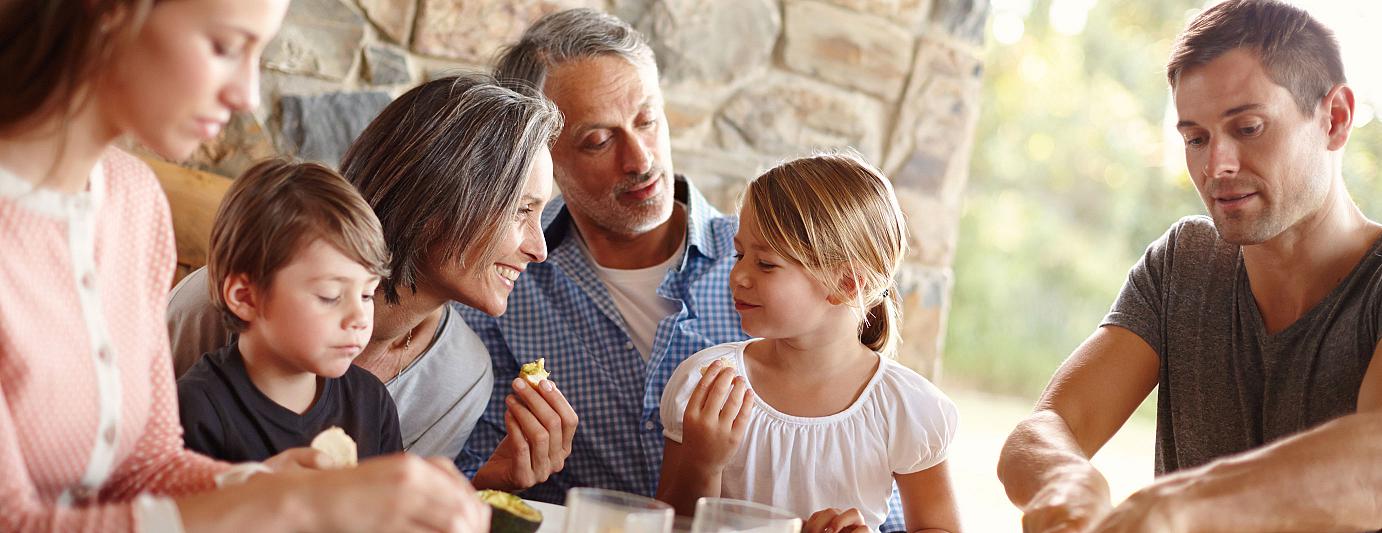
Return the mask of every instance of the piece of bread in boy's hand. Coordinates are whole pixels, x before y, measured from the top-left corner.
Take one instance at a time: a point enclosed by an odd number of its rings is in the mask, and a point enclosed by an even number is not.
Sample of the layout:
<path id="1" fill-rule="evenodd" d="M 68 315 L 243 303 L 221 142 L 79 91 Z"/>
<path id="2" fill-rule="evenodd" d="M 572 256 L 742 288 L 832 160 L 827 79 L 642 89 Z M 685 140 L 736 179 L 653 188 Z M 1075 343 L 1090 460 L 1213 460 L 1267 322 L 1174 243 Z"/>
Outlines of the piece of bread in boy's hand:
<path id="1" fill-rule="evenodd" d="M 520 375 L 526 379 L 530 383 L 535 386 L 539 385 L 544 379 L 548 379 L 550 374 L 545 368 L 545 358 L 540 358 L 535 361 L 522 365 L 520 371 Z"/>
<path id="2" fill-rule="evenodd" d="M 310 447 L 322 452 L 332 459 L 334 468 L 356 467 L 358 460 L 356 442 L 339 427 L 333 426 L 321 432 L 312 440 Z"/>
<path id="3" fill-rule="evenodd" d="M 717 359 L 724 367 L 728 368 L 731 372 L 735 372 L 737 370 L 736 365 L 736 361 L 734 357 L 730 355 L 726 355 Z M 711 365 L 713 365 L 715 361 L 700 368 L 700 373 L 703 377 L 709 370 Z"/>

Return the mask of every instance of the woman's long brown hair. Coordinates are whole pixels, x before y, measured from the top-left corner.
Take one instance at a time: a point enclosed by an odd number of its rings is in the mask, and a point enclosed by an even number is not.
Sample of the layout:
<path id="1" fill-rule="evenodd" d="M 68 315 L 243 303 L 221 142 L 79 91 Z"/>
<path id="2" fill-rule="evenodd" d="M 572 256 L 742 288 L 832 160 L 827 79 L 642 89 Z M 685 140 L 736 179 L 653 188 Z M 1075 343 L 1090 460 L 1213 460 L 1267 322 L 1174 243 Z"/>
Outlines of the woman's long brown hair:
<path id="1" fill-rule="evenodd" d="M 0 72 L 6 72 L 0 79 L 0 135 L 35 125 L 57 113 L 69 113 L 79 108 L 86 95 L 84 91 L 103 65 L 108 64 L 116 48 L 137 34 L 155 0 L 4 0 L 0 7 Z"/>

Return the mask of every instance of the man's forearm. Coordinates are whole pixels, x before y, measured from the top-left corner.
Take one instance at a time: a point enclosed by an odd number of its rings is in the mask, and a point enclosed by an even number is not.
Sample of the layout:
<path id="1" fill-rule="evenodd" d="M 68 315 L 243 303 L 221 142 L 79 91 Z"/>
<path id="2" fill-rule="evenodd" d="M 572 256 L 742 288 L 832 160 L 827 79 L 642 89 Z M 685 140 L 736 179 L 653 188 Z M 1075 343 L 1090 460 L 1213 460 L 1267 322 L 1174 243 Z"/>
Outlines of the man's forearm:
<path id="1" fill-rule="evenodd" d="M 1020 508 L 1025 508 L 1038 492 L 1052 483 L 1064 479 L 1077 480 L 1108 500 L 1108 484 L 1094 469 L 1063 419 L 1052 410 L 1043 410 L 1035 413 L 1019 424 L 1007 440 L 1000 455 L 998 474 L 1010 500 Z"/>
<path id="2" fill-rule="evenodd" d="M 1166 476 L 1129 499 L 1129 504 L 1137 505 L 1143 500 L 1158 500 L 1187 531 L 1357 531 L 1378 529 L 1382 522 L 1382 414 L 1354 414 L 1259 449 L 1222 459 L 1198 468 Z"/>

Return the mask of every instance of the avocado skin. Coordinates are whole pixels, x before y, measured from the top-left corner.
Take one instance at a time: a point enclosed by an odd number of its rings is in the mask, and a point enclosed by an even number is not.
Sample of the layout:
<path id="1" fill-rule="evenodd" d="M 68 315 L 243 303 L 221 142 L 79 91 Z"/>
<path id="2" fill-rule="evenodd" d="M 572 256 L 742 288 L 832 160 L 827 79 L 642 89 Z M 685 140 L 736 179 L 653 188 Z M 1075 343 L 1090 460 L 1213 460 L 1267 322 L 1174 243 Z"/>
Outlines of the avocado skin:
<path id="1" fill-rule="evenodd" d="M 535 533 L 541 524 L 541 514 L 530 506 L 525 503 L 517 496 L 499 491 L 486 491 L 479 491 L 481 500 L 492 506 L 490 533 Z M 522 514 L 536 516 L 538 520 L 525 519 Z"/>

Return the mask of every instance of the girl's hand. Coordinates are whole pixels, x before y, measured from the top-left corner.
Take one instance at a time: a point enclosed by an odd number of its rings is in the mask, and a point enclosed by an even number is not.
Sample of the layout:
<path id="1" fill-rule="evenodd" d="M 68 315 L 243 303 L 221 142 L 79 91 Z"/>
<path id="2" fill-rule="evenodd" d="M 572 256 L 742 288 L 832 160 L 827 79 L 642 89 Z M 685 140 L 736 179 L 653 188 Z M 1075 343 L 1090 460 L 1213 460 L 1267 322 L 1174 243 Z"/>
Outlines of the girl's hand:
<path id="1" fill-rule="evenodd" d="M 859 510 L 854 507 L 843 511 L 835 508 L 829 508 L 813 513 L 803 524 L 802 533 L 867 533 L 869 530 Z"/>
<path id="2" fill-rule="evenodd" d="M 739 446 L 745 433 L 749 415 L 752 409 L 752 393 L 743 377 L 735 375 L 734 370 L 717 360 L 709 366 L 689 398 L 683 418 L 683 448 L 687 453 L 689 461 L 717 470 L 723 469 Z"/>
<path id="3" fill-rule="evenodd" d="M 514 491 L 523 490 L 545 481 L 554 473 L 561 471 L 572 450 L 574 435 L 578 420 L 577 414 L 551 380 L 543 380 L 536 388 L 521 376 L 512 383 L 513 393 L 506 398 L 505 422 L 507 433 L 492 456 L 477 472 L 473 482 L 477 487 Z"/>

